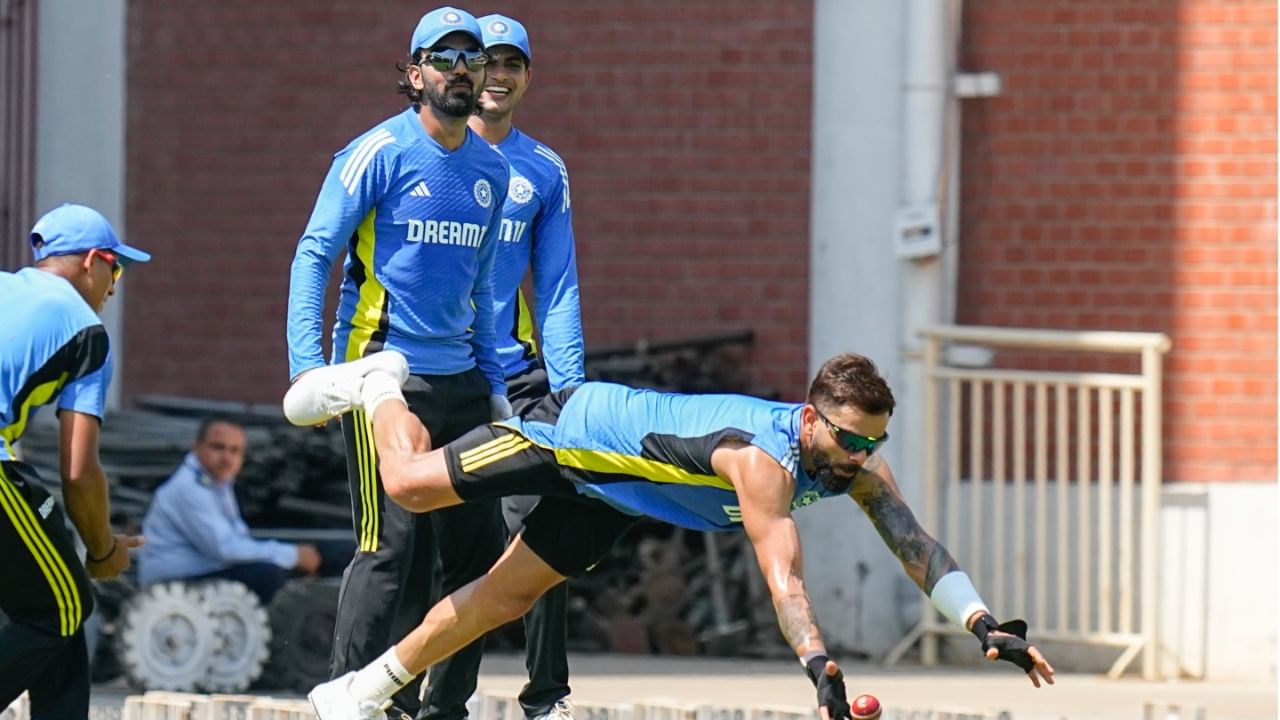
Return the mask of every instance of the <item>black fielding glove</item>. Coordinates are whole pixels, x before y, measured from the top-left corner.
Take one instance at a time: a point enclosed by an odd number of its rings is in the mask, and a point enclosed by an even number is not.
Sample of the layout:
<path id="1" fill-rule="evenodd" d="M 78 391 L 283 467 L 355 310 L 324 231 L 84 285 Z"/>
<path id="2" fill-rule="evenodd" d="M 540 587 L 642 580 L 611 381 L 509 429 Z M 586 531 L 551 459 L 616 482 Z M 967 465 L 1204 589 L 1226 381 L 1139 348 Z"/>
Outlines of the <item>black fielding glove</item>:
<path id="1" fill-rule="evenodd" d="M 1030 646 L 1026 641 L 1027 625 L 1023 620 L 1011 620 L 998 625 L 992 615 L 983 613 L 972 626 L 971 631 L 981 642 L 984 653 L 994 647 L 998 653 L 998 659 L 1010 662 L 1018 666 L 1025 672 L 1031 672 L 1035 667 L 1035 663 L 1027 651 Z M 1006 634 L 993 634 L 994 630 Z"/>
<path id="2" fill-rule="evenodd" d="M 829 659 L 827 655 L 817 655 L 808 660 L 805 666 L 806 673 L 814 684 L 817 690 L 817 697 L 819 708 L 826 707 L 831 720 L 847 720 L 851 716 L 842 672 L 838 670 L 834 676 L 827 675 L 825 667 Z"/>

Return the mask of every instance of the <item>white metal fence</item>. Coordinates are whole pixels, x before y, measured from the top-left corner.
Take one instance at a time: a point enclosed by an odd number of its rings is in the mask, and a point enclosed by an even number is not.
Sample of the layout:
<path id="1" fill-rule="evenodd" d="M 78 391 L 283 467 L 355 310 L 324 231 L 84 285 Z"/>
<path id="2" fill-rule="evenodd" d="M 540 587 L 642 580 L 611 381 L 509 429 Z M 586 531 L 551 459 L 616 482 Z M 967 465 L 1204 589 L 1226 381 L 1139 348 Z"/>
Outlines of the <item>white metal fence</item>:
<path id="1" fill-rule="evenodd" d="M 1168 337 L 1157 333 L 1083 332 L 949 326 L 923 329 L 924 347 L 924 526 L 937 533 L 1002 618 L 1026 617 L 1036 638 L 1122 647 L 1108 674 L 1118 677 L 1141 652 L 1143 677 L 1155 678 L 1159 605 L 1157 588 L 1160 536 L 1162 357 L 1171 348 Z M 1035 365 L 1070 369 L 1027 369 L 961 366 L 946 349 L 956 344 L 1020 351 L 1064 351 L 1048 358 L 1041 352 Z M 918 641 L 924 665 L 937 664 L 937 636 L 959 632 L 925 603 L 920 622 L 887 656 L 892 664 Z M 1112 366 L 1098 354 L 1130 354 L 1130 372 L 1080 370 L 1081 365 Z"/>

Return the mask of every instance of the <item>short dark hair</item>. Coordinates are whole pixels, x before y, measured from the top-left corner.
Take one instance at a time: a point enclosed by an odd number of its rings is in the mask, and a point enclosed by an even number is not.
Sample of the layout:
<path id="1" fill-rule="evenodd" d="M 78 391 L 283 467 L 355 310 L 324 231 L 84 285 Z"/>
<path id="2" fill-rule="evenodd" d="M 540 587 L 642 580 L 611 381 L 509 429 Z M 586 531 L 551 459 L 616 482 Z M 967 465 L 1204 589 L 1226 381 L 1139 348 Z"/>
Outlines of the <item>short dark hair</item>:
<path id="1" fill-rule="evenodd" d="M 810 387 L 807 402 L 826 412 L 834 412 L 843 407 L 852 406 L 869 415 L 892 414 L 895 406 L 895 399 L 885 379 L 880 375 L 876 366 L 869 358 L 855 353 L 842 353 L 825 362 L 818 371 Z"/>
<path id="2" fill-rule="evenodd" d="M 205 440 L 211 427 L 215 424 L 226 424 L 234 427 L 243 430 L 243 425 L 230 415 L 219 413 L 214 413 L 203 418 L 198 426 L 196 438 L 197 443 Z"/>

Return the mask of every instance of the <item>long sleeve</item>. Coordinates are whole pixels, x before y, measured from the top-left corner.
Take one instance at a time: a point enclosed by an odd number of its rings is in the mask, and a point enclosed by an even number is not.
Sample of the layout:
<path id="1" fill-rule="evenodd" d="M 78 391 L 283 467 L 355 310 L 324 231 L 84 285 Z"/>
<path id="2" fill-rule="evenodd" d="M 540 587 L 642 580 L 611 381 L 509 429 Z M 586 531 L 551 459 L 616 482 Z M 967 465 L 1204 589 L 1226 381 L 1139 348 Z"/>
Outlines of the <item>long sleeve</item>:
<path id="1" fill-rule="evenodd" d="M 585 381 L 584 352 L 575 246 L 567 176 L 562 167 L 562 172 L 553 192 L 545 200 L 534 225 L 532 254 L 531 260 L 537 322 L 542 334 L 542 356 L 552 391 L 580 384 Z"/>
<path id="2" fill-rule="evenodd" d="M 267 562 L 286 568 L 296 567 L 298 557 L 296 545 L 252 538 L 242 518 L 231 487 L 215 485 L 205 479 L 194 455 L 188 455 L 181 466 L 156 492 L 143 522 L 143 533 L 149 540 L 139 553 L 139 579 L 143 586 L 169 579 L 193 577 L 220 570 L 231 565 L 250 562 Z"/>
<path id="3" fill-rule="evenodd" d="M 223 565 L 260 561 L 269 562 L 285 568 L 295 567 L 298 558 L 296 546 L 278 541 L 254 539 L 241 519 L 230 488 L 212 488 L 197 484 L 183 486 L 174 498 L 174 511 L 189 520 L 185 524 L 185 536 L 192 546 L 203 555 Z M 228 502 L 233 509 L 234 517 L 218 511 L 219 506 L 225 507 Z"/>
<path id="4" fill-rule="evenodd" d="M 495 323 L 493 284 L 492 280 L 494 260 L 501 228 L 502 212 L 507 192 L 508 178 L 504 177 L 493 193 L 492 206 L 494 210 L 479 251 L 477 273 L 471 296 L 475 311 L 475 318 L 470 339 L 477 366 L 489 381 L 492 393 L 506 396 L 505 374 L 498 356 Z"/>
<path id="5" fill-rule="evenodd" d="M 291 379 L 306 370 L 326 364 L 321 343 L 325 294 L 332 265 L 352 235 L 373 209 L 384 192 L 388 174 L 387 152 L 382 149 L 395 141 L 387 131 L 374 131 L 336 155 L 319 193 L 311 216 L 296 249 L 291 269 L 286 328 Z"/>

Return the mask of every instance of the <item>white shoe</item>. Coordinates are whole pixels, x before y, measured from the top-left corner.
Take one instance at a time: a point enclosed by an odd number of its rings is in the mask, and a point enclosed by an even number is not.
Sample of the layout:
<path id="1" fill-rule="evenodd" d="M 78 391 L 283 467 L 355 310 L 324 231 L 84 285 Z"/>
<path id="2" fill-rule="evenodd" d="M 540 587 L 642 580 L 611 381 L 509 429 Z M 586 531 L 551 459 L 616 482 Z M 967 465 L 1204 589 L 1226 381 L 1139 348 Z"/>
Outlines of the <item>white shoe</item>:
<path id="1" fill-rule="evenodd" d="M 365 375 L 377 371 L 385 372 L 403 384 L 410 374 L 404 354 L 388 349 L 354 361 L 316 368 L 305 373 L 296 380 L 285 395 L 282 404 L 285 416 L 293 425 L 310 426 L 324 423 L 332 418 L 361 407 L 361 389 Z"/>
<path id="2" fill-rule="evenodd" d="M 574 720 L 571 702 L 566 698 L 562 698 L 555 703 L 549 710 L 544 713 L 534 716 L 527 716 L 525 720 Z"/>
<path id="3" fill-rule="evenodd" d="M 367 701 L 358 701 L 351 694 L 349 688 L 356 672 L 350 672 L 342 676 L 316 686 L 307 696 L 320 720 L 385 720 L 384 705 Z"/>

